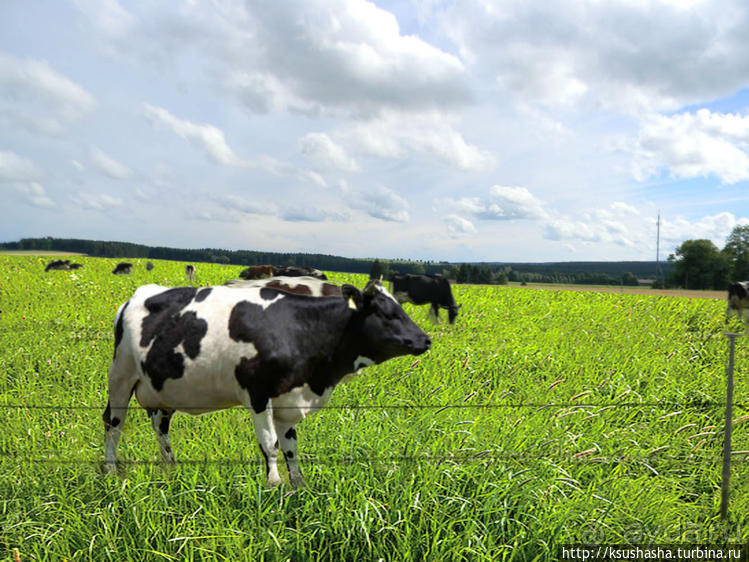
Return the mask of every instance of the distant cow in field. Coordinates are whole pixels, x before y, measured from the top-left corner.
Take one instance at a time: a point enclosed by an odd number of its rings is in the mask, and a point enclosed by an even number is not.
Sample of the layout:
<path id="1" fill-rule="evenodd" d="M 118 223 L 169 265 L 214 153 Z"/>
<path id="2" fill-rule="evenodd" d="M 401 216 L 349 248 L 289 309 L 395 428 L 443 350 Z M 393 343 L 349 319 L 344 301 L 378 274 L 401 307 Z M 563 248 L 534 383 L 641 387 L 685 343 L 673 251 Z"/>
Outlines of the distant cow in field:
<path id="1" fill-rule="evenodd" d="M 239 277 L 243 279 L 250 280 L 263 279 L 271 277 L 274 275 L 274 270 L 273 266 L 269 265 L 257 265 L 255 266 L 250 266 L 241 272 L 240 271 Z"/>
<path id="2" fill-rule="evenodd" d="M 289 277 L 308 276 L 314 277 L 323 280 L 327 280 L 326 275 L 321 271 L 312 267 L 300 266 L 281 266 L 279 267 L 273 267 L 273 276 L 285 276 Z"/>
<path id="3" fill-rule="evenodd" d="M 439 308 L 446 308 L 448 312 L 448 319 L 450 324 L 454 323 L 457 316 L 459 307 L 455 302 L 448 279 L 439 276 L 431 275 L 396 274 L 391 278 L 393 295 L 400 303 L 409 302 L 416 305 L 431 304 L 431 313 L 438 322 Z"/>
<path id="4" fill-rule="evenodd" d="M 749 326 L 749 281 L 733 282 L 729 285 L 728 290 L 726 317 L 726 322 L 731 313 L 735 313 L 745 324 Z"/>
<path id="5" fill-rule="evenodd" d="M 152 262 L 148 261 L 145 266 L 146 271 L 150 271 L 154 269 L 154 265 Z"/>
<path id="6" fill-rule="evenodd" d="M 185 273 L 187 277 L 190 282 L 194 281 L 196 270 L 195 266 L 191 264 L 187 264 L 185 268 Z"/>
<path id="7" fill-rule="evenodd" d="M 53 270 L 71 270 L 70 260 L 65 260 L 57 259 L 48 263 L 45 268 L 45 272 Z"/>
<path id="8" fill-rule="evenodd" d="M 119 275 L 124 275 L 131 274 L 133 270 L 133 266 L 132 263 L 121 262 L 117 264 L 115 268 L 113 269 L 112 274 Z"/>
<path id="9" fill-rule="evenodd" d="M 296 487 L 305 485 L 298 463 L 295 424 L 325 404 L 337 384 L 347 375 L 365 366 L 377 364 L 402 355 L 418 355 L 430 349 L 430 339 L 407 315 L 393 297 L 377 281 L 369 281 L 362 291 L 349 284 L 340 288 L 341 296 L 309 297 L 266 286 L 229 286 L 168 288 L 150 284 L 137 289 L 133 297 L 119 308 L 115 320 L 115 355 L 109 371 L 109 398 L 104 414 L 107 470 L 116 470 L 116 451 L 132 394 L 149 413 L 164 461 L 175 462 L 168 432 L 172 414 L 177 411 L 200 414 L 241 404 L 250 411 L 260 449 L 265 459 L 267 485 L 280 484 L 277 462 L 279 445 L 286 460 L 291 484 Z"/>
<path id="10" fill-rule="evenodd" d="M 260 287 L 266 287 L 300 295 L 317 297 L 324 296 L 341 296 L 342 292 L 341 287 L 310 276 L 292 277 L 282 276 L 259 280 L 231 280 L 226 282 L 224 286 L 235 288 Z"/>

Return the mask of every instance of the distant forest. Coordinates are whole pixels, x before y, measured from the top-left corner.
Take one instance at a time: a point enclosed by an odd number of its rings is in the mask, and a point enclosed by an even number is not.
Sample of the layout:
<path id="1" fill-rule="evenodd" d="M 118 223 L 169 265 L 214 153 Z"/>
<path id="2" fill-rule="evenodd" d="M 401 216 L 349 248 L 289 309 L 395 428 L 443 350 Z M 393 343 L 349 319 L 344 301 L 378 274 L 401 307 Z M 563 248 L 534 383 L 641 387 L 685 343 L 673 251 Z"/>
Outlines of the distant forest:
<path id="1" fill-rule="evenodd" d="M 26 238 L 16 242 L 0 243 L 0 248 L 7 250 L 36 250 L 76 252 L 95 257 L 160 259 L 193 262 L 220 263 L 244 266 L 270 264 L 278 266 L 287 265 L 308 266 L 330 271 L 370 274 L 376 277 L 399 273 L 416 273 L 439 274 L 461 283 L 504 284 L 512 282 L 559 283 L 609 285 L 638 285 L 638 279 L 654 279 L 656 271 L 656 262 L 569 262 L 547 263 L 505 263 L 495 262 L 465 263 L 349 258 L 323 254 L 262 252 L 249 250 L 197 249 L 162 248 L 124 242 L 44 237 L 46 238 Z M 660 263 L 660 276 L 668 274 L 669 262 Z"/>

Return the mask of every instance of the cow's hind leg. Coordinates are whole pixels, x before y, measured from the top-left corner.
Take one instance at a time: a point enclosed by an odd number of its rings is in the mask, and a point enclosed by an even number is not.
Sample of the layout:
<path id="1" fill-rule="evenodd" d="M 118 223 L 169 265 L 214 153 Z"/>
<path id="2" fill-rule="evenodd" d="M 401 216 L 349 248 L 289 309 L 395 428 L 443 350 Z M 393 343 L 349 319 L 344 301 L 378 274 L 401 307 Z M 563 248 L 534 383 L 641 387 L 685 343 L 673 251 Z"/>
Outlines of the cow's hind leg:
<path id="1" fill-rule="evenodd" d="M 146 410 L 151 420 L 151 423 L 157 438 L 160 449 L 161 457 L 164 462 L 173 463 L 175 462 L 174 454 L 171 445 L 169 435 L 169 428 L 171 417 L 174 411 L 162 409 L 149 409 Z"/>
<path id="2" fill-rule="evenodd" d="M 127 416 L 129 402 L 137 384 L 137 380 L 134 370 L 129 367 L 127 359 L 117 356 L 112 363 L 109 371 L 108 402 L 102 417 L 105 429 L 105 468 L 110 472 L 116 472 L 116 452 L 121 435 L 123 426 Z"/>
<path id="3" fill-rule="evenodd" d="M 284 455 L 288 471 L 290 484 L 295 488 L 306 487 L 306 484 L 299 467 L 297 453 L 297 436 L 294 424 L 277 421 L 275 423 L 281 449 Z"/>
<path id="4" fill-rule="evenodd" d="M 253 408 L 251 404 L 246 405 L 252 414 L 255 433 L 260 449 L 265 461 L 266 473 L 266 482 L 269 487 L 280 485 L 281 481 L 277 466 L 277 460 L 279 444 L 275 426 L 273 422 L 273 412 L 270 400 L 269 399 L 263 411 L 258 412 Z"/>

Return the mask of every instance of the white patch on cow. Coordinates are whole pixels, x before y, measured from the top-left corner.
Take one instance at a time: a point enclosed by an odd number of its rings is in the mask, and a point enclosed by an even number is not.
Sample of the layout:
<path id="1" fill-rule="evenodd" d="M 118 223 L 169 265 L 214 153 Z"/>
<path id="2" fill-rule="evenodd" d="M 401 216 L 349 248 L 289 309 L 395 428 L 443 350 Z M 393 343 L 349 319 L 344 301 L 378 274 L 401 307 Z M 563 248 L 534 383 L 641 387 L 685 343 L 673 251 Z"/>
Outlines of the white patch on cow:
<path id="1" fill-rule="evenodd" d="M 363 356 L 359 355 L 354 361 L 354 369 L 357 370 L 367 366 L 374 365 L 375 361 L 370 358 Z"/>
<path id="2" fill-rule="evenodd" d="M 327 403 L 333 390 L 333 387 L 326 388 L 322 396 L 317 394 L 312 391 L 309 385 L 306 383 L 302 386 L 293 388 L 291 391 L 271 399 L 275 419 L 285 422 L 292 425 L 303 419 L 308 415 L 316 411 Z"/>
<path id="3" fill-rule="evenodd" d="M 395 302 L 395 303 L 399 304 L 397 299 L 390 294 L 385 287 L 379 284 L 378 284 L 374 286 L 378 291 Z"/>
<path id="4" fill-rule="evenodd" d="M 357 307 L 353 297 L 349 297 L 348 301 L 347 302 L 348 306 L 350 309 L 357 310 Z"/>

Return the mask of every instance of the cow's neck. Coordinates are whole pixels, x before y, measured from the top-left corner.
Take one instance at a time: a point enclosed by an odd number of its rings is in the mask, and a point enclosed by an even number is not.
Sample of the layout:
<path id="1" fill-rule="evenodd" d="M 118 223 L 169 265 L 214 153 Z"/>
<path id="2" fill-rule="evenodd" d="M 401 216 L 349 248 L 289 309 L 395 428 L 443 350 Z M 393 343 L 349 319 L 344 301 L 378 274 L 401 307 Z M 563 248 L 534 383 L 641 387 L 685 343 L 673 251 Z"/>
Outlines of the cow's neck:
<path id="1" fill-rule="evenodd" d="M 316 393 L 322 394 L 326 388 L 334 387 L 346 376 L 355 372 L 362 367 L 372 364 L 362 344 L 361 337 L 361 317 L 346 305 L 344 309 L 335 311 L 336 320 L 331 324 L 331 316 L 326 316 L 326 335 L 335 341 L 332 352 L 325 357 L 316 361 L 312 368 L 312 373 L 310 385 Z"/>

